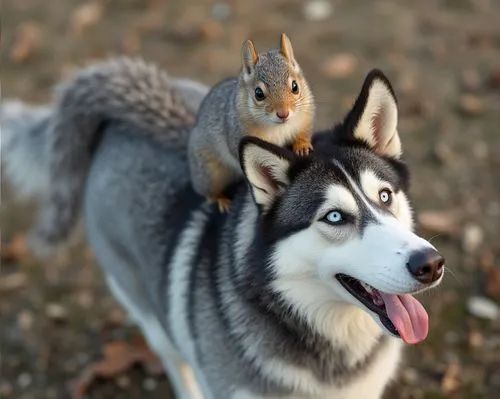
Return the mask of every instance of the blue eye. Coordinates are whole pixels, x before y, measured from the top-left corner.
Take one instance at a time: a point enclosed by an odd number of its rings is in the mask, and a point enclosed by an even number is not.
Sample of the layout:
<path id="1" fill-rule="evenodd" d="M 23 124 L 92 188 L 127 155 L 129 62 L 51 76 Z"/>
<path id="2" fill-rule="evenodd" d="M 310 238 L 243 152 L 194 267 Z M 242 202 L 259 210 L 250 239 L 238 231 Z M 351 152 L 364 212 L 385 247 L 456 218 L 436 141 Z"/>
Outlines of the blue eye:
<path id="1" fill-rule="evenodd" d="M 379 193 L 379 197 L 381 202 L 387 206 L 389 206 L 392 204 L 393 196 L 392 192 L 388 189 L 382 189 Z"/>
<path id="2" fill-rule="evenodd" d="M 343 223 L 345 221 L 345 217 L 344 216 L 340 211 L 336 210 L 332 211 L 330 211 L 325 217 L 326 221 L 330 223 L 335 225 Z"/>

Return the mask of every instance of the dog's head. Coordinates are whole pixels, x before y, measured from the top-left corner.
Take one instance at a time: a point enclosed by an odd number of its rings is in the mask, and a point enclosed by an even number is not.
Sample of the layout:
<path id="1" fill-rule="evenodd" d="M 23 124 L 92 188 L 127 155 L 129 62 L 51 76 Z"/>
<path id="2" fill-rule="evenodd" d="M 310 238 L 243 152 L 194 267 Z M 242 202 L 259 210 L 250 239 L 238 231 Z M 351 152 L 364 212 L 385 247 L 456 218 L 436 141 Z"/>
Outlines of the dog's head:
<path id="1" fill-rule="evenodd" d="M 243 139 L 240 148 L 240 161 L 254 198 L 260 209 L 258 237 L 270 251 L 268 270 L 272 278 L 272 286 L 292 308 L 318 328 L 328 329 L 324 320 L 332 307 L 350 309 L 347 313 L 353 314 L 351 304 L 367 312 L 380 327 L 391 335 L 401 337 L 406 343 L 417 343 L 426 338 L 428 331 L 428 317 L 424 307 L 411 295 L 439 284 L 443 277 L 444 260 L 430 243 L 413 233 L 412 213 L 408 196 L 409 174 L 401 159 L 402 148 L 397 128 L 398 112 L 395 95 L 387 78 L 377 69 L 368 74 L 355 104 L 342 123 L 329 131 L 318 133 L 314 140 L 314 154 L 308 157 L 299 157 L 287 150 L 254 138 Z"/>

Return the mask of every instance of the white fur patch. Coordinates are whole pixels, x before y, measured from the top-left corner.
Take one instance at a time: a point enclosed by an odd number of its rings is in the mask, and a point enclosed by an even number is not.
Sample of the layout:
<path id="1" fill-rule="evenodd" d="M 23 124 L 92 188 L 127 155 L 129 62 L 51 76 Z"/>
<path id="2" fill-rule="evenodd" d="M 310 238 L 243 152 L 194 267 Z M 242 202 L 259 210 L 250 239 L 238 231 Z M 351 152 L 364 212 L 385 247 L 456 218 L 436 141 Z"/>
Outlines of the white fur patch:
<path id="1" fill-rule="evenodd" d="M 170 268 L 170 283 L 168 289 L 168 296 L 170 312 L 168 321 L 172 329 L 173 337 L 177 347 L 181 349 L 183 355 L 190 364 L 196 364 L 195 351 L 195 347 L 189 325 L 187 315 L 187 303 L 189 283 L 189 275 L 191 268 L 186 266 L 193 264 L 193 257 L 196 256 L 197 248 L 207 220 L 207 215 L 204 208 L 194 212 L 189 223 L 183 231 L 178 243 L 177 248 L 168 267 Z"/>

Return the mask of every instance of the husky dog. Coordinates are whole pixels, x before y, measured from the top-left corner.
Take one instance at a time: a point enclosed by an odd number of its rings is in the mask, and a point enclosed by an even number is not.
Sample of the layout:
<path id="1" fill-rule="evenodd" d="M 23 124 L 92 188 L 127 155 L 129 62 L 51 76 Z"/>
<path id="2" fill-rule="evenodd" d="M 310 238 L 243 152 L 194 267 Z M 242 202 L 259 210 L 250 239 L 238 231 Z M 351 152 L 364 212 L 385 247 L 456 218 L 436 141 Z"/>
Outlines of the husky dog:
<path id="1" fill-rule="evenodd" d="M 397 370 L 403 343 L 414 344 L 425 340 L 429 327 L 427 312 L 413 295 L 438 285 L 442 281 L 444 259 L 430 243 L 413 233 L 412 213 L 408 196 L 409 172 L 401 158 L 402 148 L 398 132 L 398 111 L 395 95 L 387 78 L 377 69 L 368 74 L 353 107 L 341 124 L 315 135 L 313 155 L 304 157 L 256 138 L 244 138 L 239 146 L 241 166 L 246 180 L 235 185 L 232 210 L 224 215 L 193 192 L 189 178 L 185 143 L 169 146 L 156 144 L 143 124 L 111 119 L 101 126 L 84 185 L 83 212 L 88 239 L 113 293 L 139 325 L 152 348 L 162 358 L 177 398 L 234 399 L 271 398 L 379 398 Z M 9 121 L 8 135 L 25 135 L 16 143 L 11 139 L 5 161 L 32 148 L 31 162 L 42 159 L 34 145 L 28 146 L 30 138 L 43 143 L 44 132 L 40 126 L 12 132 L 16 125 L 5 108 L 4 117 Z M 188 125 L 168 129 L 187 136 Z M 38 124 L 48 116 L 41 112 Z"/>

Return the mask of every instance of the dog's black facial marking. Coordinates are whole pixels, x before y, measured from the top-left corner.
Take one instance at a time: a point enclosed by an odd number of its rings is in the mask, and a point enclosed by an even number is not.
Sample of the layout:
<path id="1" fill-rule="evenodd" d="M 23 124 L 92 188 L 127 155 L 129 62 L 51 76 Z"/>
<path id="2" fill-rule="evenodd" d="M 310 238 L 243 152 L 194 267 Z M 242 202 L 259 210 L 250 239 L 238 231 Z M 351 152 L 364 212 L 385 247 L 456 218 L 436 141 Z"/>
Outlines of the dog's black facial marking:
<path id="1" fill-rule="evenodd" d="M 282 195 L 278 197 L 268 213 L 262 216 L 262 233 L 268 242 L 274 242 L 279 239 L 283 239 L 294 233 L 304 229 L 310 225 L 317 213 L 318 209 L 324 201 L 324 193 L 325 189 L 328 185 L 336 182 L 340 183 L 339 176 L 335 174 L 330 165 L 326 163 L 310 158 L 309 160 L 291 169 L 289 176 L 291 183 L 286 189 Z"/>

